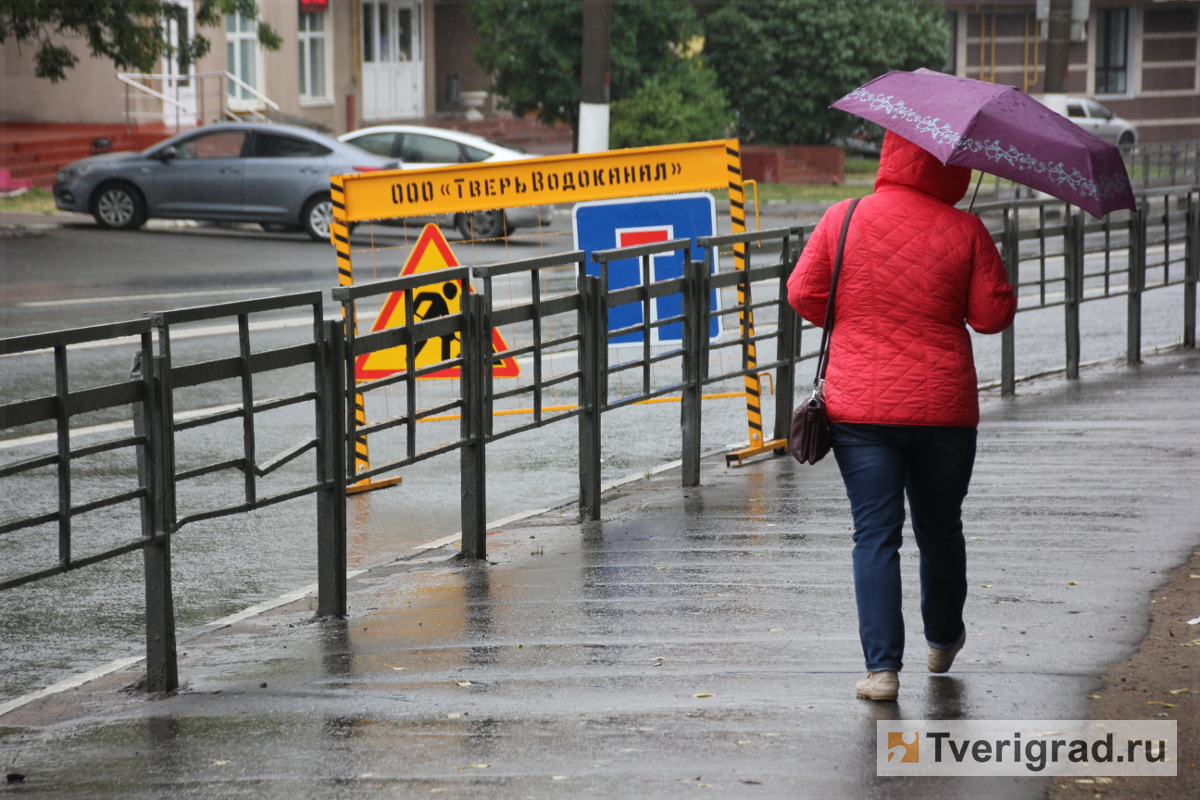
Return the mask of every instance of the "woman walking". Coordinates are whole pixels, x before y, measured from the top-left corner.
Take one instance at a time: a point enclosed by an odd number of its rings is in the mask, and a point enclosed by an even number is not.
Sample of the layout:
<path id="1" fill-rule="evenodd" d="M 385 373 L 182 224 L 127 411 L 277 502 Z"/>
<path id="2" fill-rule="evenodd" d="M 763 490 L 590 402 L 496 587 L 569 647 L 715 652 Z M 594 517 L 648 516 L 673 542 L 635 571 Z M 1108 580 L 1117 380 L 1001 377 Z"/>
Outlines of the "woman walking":
<path id="1" fill-rule="evenodd" d="M 1010 325 L 1017 305 L 997 249 L 980 219 L 953 206 L 964 197 L 972 175 L 967 168 L 943 166 L 933 155 L 890 131 L 885 136 L 874 193 L 861 200 L 851 219 L 834 304 L 836 324 L 831 338 L 825 395 L 835 457 L 846 487 L 854 522 L 852 558 L 860 635 L 868 676 L 856 685 L 858 697 L 874 700 L 896 700 L 905 642 L 899 553 L 906 493 L 920 555 L 921 607 L 929 672 L 946 673 L 965 642 L 966 554 L 960 514 L 974 463 L 979 409 L 969 326 L 980 333 L 998 333 Z M 838 240 L 848 201 L 831 207 L 819 223 L 788 281 L 790 305 L 804 318 L 823 327 Z"/>

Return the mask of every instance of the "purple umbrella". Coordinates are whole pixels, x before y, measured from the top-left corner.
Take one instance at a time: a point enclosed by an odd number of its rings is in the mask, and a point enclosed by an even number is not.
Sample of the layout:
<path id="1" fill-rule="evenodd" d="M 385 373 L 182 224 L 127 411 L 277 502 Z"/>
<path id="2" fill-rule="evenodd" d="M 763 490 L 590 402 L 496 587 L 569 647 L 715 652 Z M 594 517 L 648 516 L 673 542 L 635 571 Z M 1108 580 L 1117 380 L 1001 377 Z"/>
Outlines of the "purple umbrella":
<path id="1" fill-rule="evenodd" d="M 963 166 L 997 175 L 1047 193 L 1078 206 L 1099 218 L 1116 209 L 1136 209 L 1135 201 L 1123 161 L 1117 147 L 1102 140 L 1013 87 L 962 78 L 925 69 L 912 72 L 892 71 L 867 83 L 831 105 L 886 127 L 925 149 L 947 165 Z"/>

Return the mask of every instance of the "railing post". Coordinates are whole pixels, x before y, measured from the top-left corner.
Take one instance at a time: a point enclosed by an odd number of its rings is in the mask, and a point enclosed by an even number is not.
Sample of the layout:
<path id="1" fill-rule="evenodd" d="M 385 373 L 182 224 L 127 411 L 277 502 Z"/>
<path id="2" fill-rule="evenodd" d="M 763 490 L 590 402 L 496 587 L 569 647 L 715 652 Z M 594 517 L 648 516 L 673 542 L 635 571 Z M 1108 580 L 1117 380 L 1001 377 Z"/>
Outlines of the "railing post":
<path id="1" fill-rule="evenodd" d="M 601 500 L 601 418 L 603 403 L 601 383 L 605 378 L 603 368 L 602 353 L 606 343 L 603 312 L 602 278 L 581 273 L 579 280 L 580 308 L 578 316 L 579 343 L 579 459 L 580 515 L 583 520 L 599 520 Z"/>
<path id="2" fill-rule="evenodd" d="M 1192 348 L 1196 348 L 1197 282 L 1200 281 L 1200 192 L 1193 191 L 1188 193 L 1187 232 L 1185 243 L 1184 312 L 1183 346 Z"/>
<path id="3" fill-rule="evenodd" d="M 1002 244 L 1003 248 L 1003 257 L 1008 280 L 1015 292 L 1019 291 L 1019 210 L 1016 206 L 1005 210 Z M 1006 397 L 1015 395 L 1015 316 L 1014 322 L 1001 333 L 1001 395 Z"/>
<path id="4" fill-rule="evenodd" d="M 484 326 L 486 297 L 471 292 L 465 284 L 462 293 L 462 334 L 460 351 L 463 362 L 461 373 L 462 398 L 460 466 L 461 482 L 461 542 L 463 555 L 468 558 L 486 559 L 486 467 L 485 446 L 487 417 L 485 390 L 486 373 L 490 364 L 491 336 Z"/>
<path id="5" fill-rule="evenodd" d="M 1083 238 L 1083 221 L 1082 212 L 1072 213 L 1068 211 L 1066 219 L 1064 246 L 1064 308 L 1066 363 L 1066 378 L 1076 380 L 1079 376 L 1080 352 L 1080 307 L 1082 294 Z"/>
<path id="6" fill-rule="evenodd" d="M 1142 294 L 1144 290 L 1147 258 L 1147 209 L 1144 204 L 1135 209 L 1130 218 L 1130 237 L 1127 300 L 1127 345 L 1126 360 L 1128 365 L 1136 365 L 1141 363 L 1142 306 Z"/>
<path id="7" fill-rule="evenodd" d="M 683 384 L 681 403 L 682 454 L 681 483 L 684 487 L 698 486 L 700 481 L 701 440 L 701 418 L 702 390 L 700 361 L 707 332 L 704 325 L 703 272 L 707 265 L 707 261 L 692 261 L 690 248 L 685 248 L 683 266 L 684 287 L 683 296 L 684 323 L 683 338 L 684 351 L 682 360 Z"/>
<path id="8" fill-rule="evenodd" d="M 134 436 L 145 437 L 145 443 L 137 448 L 137 466 L 140 486 L 146 487 L 148 496 L 143 506 L 143 535 L 148 539 L 143 549 L 146 619 L 146 691 L 151 692 L 171 692 L 179 687 L 171 569 L 170 536 L 166 527 L 165 484 L 163 471 L 165 467 L 163 426 L 171 423 L 163 411 L 161 385 L 148 347 L 144 346 L 135 362 L 130 376 L 143 381 L 143 397 L 133 408 Z"/>
<path id="9" fill-rule="evenodd" d="M 346 364 L 344 324 L 341 320 L 324 322 L 322 340 L 318 342 L 323 363 L 318 371 L 318 439 L 316 455 L 319 481 L 322 488 L 317 492 L 318 560 L 318 618 L 341 618 L 347 616 L 347 555 L 346 490 L 348 482 L 346 452 L 346 408 L 352 397 L 346 393 Z"/>
<path id="10" fill-rule="evenodd" d="M 802 235 L 799 229 L 794 229 L 792 234 L 782 240 L 780 257 L 783 268 L 779 279 L 776 343 L 776 360 L 779 365 L 775 377 L 775 406 L 773 440 L 785 440 L 789 439 L 791 417 L 795 404 L 795 361 L 800 350 L 799 333 L 801 326 L 800 320 L 788 301 L 787 284 L 794 263 L 791 245 L 792 235 L 798 238 Z M 802 249 L 802 245 L 796 248 L 797 252 Z"/>

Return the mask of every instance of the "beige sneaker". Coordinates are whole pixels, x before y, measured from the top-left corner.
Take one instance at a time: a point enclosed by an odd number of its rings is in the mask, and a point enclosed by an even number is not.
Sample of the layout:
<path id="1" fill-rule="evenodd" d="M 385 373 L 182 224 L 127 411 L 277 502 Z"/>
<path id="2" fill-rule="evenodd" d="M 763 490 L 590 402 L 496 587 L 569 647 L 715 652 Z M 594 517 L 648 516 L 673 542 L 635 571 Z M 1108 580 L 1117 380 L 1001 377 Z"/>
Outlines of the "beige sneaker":
<path id="1" fill-rule="evenodd" d="M 965 630 L 951 647 L 942 649 L 929 647 L 927 653 L 927 667 L 929 672 L 939 674 L 949 672 L 957 654 L 964 646 L 966 634 Z"/>
<path id="2" fill-rule="evenodd" d="M 899 683 L 897 671 L 878 671 L 869 673 L 866 678 L 856 683 L 857 698 L 879 701 L 895 701 L 898 695 Z"/>

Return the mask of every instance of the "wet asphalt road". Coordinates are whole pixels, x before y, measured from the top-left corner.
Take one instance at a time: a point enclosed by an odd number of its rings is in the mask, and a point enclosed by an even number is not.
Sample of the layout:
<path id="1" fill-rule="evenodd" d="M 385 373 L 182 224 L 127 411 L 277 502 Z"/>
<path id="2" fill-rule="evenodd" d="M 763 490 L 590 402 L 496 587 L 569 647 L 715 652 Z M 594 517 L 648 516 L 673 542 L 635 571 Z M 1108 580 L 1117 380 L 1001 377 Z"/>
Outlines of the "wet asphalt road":
<path id="1" fill-rule="evenodd" d="M 80 216 L 59 226 L 27 231 L 28 235 L 0 237 L 5 291 L 0 308 L 0 334 L 8 335 L 135 318 L 148 311 L 315 289 L 327 291 L 333 283 L 331 249 L 296 234 L 268 234 L 255 229 L 184 226 L 154 222 L 137 233 L 103 231 Z M 0 595 L 0 637 L 9 643 L 0 675 L 0 698 L 11 698 L 141 649 L 141 560 L 132 555 Z M 189 525 L 176 540 L 174 568 L 179 626 L 186 631 L 316 580 L 312 503 L 304 499 L 238 518 Z M 392 490 L 357 496 L 350 501 L 350 564 L 355 569 L 382 563 L 458 531 L 458 458 L 450 454 L 404 471 L 405 484 Z M 489 449 L 489 519 L 501 519 L 532 508 L 550 508 L 576 496 L 576 438 L 571 424 L 504 440 Z M 679 456 L 677 406 L 662 405 L 617 411 L 605 416 L 604 481 L 641 474 Z M 1062 365 L 1062 309 L 1021 313 L 1017 323 L 1018 374 L 1031 374 Z M 360 227 L 353 236 L 358 281 L 396 274 L 415 235 L 395 227 Z M 487 263 L 569 248 L 568 219 L 561 213 L 545 236 L 516 236 L 506 245 L 467 245 L 448 233 L 454 251 L 465 263 Z M 1083 360 L 1117 357 L 1124 348 L 1124 298 L 1084 304 Z M 52 393 L 53 369 L 48 356 L 0 359 L 6 392 L 17 398 Z M 704 447 L 715 450 L 746 439 L 743 402 L 725 398 L 704 403 Z M 1145 345 L 1169 344 L 1180 339 L 1179 287 L 1145 294 Z M 131 347 L 94 348 L 72 363 L 72 386 L 118 381 L 128 374 Z M 192 361 L 234 355 L 237 341 L 228 325 L 174 339 L 176 355 Z M 96 459 L 79 472 L 79 497 L 95 496 L 133 482 L 132 464 Z M 291 408 L 260 419 L 260 453 L 283 452 L 311 422 Z M 138 525 L 131 512 L 77 525 L 77 542 L 86 552 Z M 281 346 L 304 337 L 307 321 L 292 315 L 268 317 L 255 337 L 255 347 Z M 225 441 L 220 435 L 189 438 L 180 452 L 197 465 L 238 455 L 227 451 L 236 434 L 231 428 Z M 5 558 L 10 569 L 54 561 L 52 535 L 31 546 L 6 543 Z M 999 337 L 974 337 L 980 381 L 996 380 L 999 373 Z M 237 386 L 223 386 L 177 398 L 180 409 L 200 409 L 237 401 Z M 312 378 L 301 369 L 255 382 L 260 398 L 292 393 Z M 27 506 L 37 510 L 47 502 L 33 482 L 10 486 L 6 514 Z M 230 482 L 213 478 L 184 501 L 200 511 L 230 490 Z M 763 216 L 763 228 L 814 221 L 813 210 L 796 208 Z M 5 458 L 44 452 L 45 442 L 15 450 L 4 441 Z M 129 424 L 118 413 L 82 421 L 84 425 Z M 301 479 L 304 465 L 299 461 L 276 475 L 280 480 Z M 738 391 L 733 385 L 712 387 L 713 391 Z M 806 352 L 815 346 L 815 337 L 806 337 Z M 760 334 L 772 322 L 759 318 Z"/>
<path id="2" fill-rule="evenodd" d="M 343 623 L 313 623 L 306 599 L 184 643 L 180 669 L 187 688 L 174 698 L 152 699 L 116 690 L 137 678 L 135 668 L 0 717 L 0 760 L 25 777 L 12 796 L 56 798 L 149 798 L 688 797 L 707 787 L 715 798 L 1040 798 L 1045 779 L 880 779 L 873 774 L 876 719 L 1086 719 L 1088 700 L 1106 664 L 1125 658 L 1144 633 L 1146 596 L 1199 540 L 1199 356 L 1192 351 L 1151 356 L 1140 369 L 1109 366 L 1086 370 L 1076 383 L 1052 377 L 1024 384 L 1015 400 L 985 395 L 977 468 L 965 509 L 970 564 L 967 643 L 951 675 L 929 676 L 920 664 L 915 548 L 903 551 L 910 650 L 898 704 L 854 700 L 852 683 L 862 673 L 850 584 L 848 507 L 832 459 L 807 469 L 774 457 L 728 471 L 719 459 L 707 461 L 699 489 L 680 489 L 674 470 L 608 492 L 601 523 L 579 524 L 570 508 L 507 525 L 490 539 L 491 564 L 464 564 L 445 551 L 361 574 L 351 583 L 350 618 Z"/>

